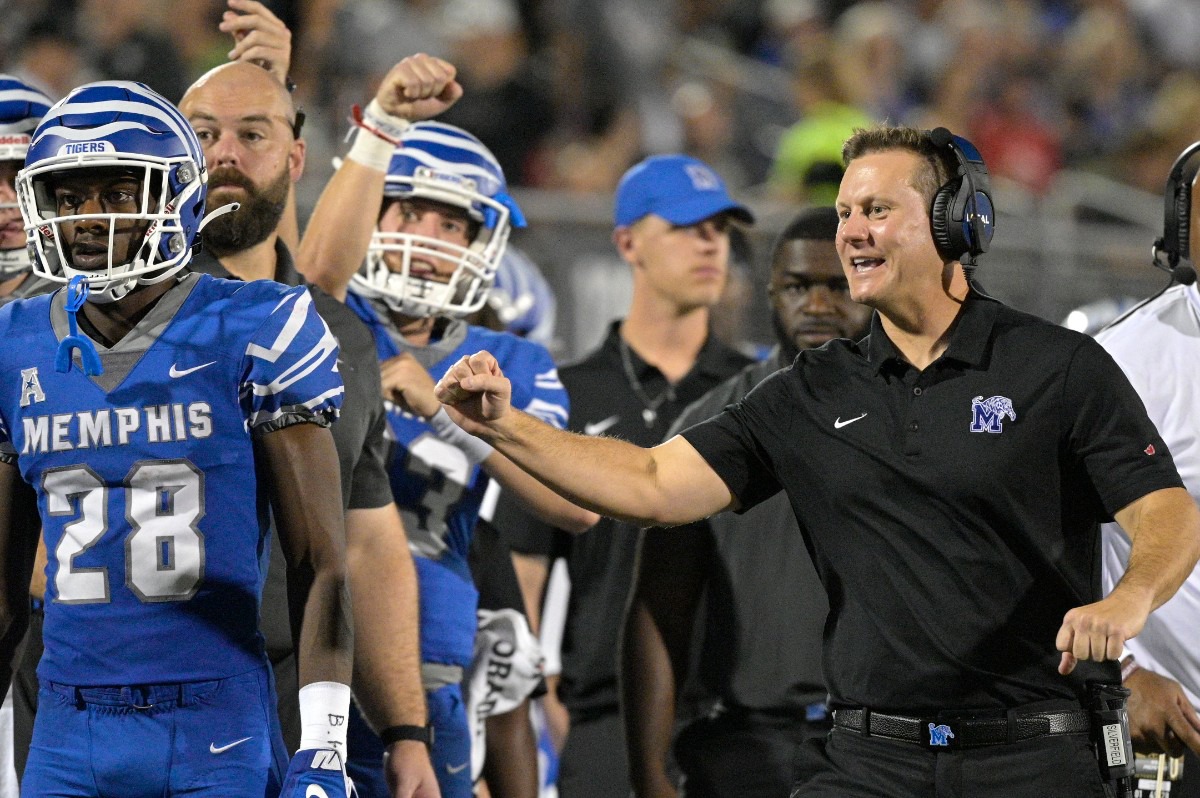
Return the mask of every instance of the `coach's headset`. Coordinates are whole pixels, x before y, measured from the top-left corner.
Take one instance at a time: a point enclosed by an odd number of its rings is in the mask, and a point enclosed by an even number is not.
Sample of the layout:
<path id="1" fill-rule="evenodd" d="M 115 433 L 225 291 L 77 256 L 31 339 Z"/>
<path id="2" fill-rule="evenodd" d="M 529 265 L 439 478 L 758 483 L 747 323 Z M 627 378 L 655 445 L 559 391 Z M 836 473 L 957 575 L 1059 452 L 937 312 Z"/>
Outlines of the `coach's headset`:
<path id="1" fill-rule="evenodd" d="M 929 131 L 930 138 L 935 146 L 951 150 L 959 165 L 957 173 L 937 190 L 933 199 L 930 215 L 933 238 L 940 254 L 945 258 L 961 262 L 969 279 L 976 265 L 976 258 L 987 250 L 995 230 L 995 217 L 987 168 L 977 148 L 964 138 L 952 134 L 943 126 Z"/>
<path id="2" fill-rule="evenodd" d="M 1175 161 L 1168 176 L 1164 193 L 1164 220 L 1163 235 L 1154 242 L 1152 253 L 1153 266 L 1169 273 L 1174 281 L 1187 286 L 1196 282 L 1197 274 L 1190 257 L 1190 230 L 1193 182 L 1200 168 L 1200 160 L 1193 164 L 1193 158 L 1200 149 L 1200 140 L 1185 148 Z"/>

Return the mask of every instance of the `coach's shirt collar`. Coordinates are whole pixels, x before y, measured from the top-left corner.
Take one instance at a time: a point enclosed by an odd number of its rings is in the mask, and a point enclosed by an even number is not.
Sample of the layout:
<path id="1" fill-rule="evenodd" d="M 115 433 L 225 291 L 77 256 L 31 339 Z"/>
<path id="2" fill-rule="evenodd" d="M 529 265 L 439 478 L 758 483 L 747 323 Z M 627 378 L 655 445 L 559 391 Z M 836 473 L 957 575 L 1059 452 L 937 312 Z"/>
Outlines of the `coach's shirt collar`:
<path id="1" fill-rule="evenodd" d="M 1000 305 L 996 300 L 971 289 L 953 324 L 947 349 L 935 363 L 944 360 L 952 360 L 970 367 L 985 366 L 993 328 Z M 872 316 L 870 331 L 865 343 L 867 358 L 876 374 L 886 367 L 898 369 L 902 372 L 912 367 L 904 358 L 883 329 L 879 313 Z"/>

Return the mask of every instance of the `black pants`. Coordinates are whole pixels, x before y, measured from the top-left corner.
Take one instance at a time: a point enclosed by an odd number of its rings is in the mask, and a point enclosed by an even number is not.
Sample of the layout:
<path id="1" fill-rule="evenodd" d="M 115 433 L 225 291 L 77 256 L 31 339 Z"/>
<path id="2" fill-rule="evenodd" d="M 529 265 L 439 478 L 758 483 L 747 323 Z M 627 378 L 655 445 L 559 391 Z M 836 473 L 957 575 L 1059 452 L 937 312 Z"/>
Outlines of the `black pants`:
<path id="1" fill-rule="evenodd" d="M 701 717 L 686 725 L 674 742 L 674 754 L 683 776 L 681 795 L 687 798 L 782 798 L 788 794 L 793 781 L 793 762 L 798 745 L 811 738 L 828 735 L 829 720 L 810 723 L 792 716 L 734 710 L 712 717 Z"/>
<path id="2" fill-rule="evenodd" d="M 44 615 L 39 609 L 31 613 L 28 630 L 19 648 L 12 676 L 13 713 L 14 761 L 18 782 L 22 779 L 29 752 L 34 721 L 37 709 L 39 685 L 35 672 L 43 651 L 42 630 Z"/>
<path id="3" fill-rule="evenodd" d="M 619 711 L 614 711 L 583 717 L 572 715 L 570 729 L 560 757 L 557 786 L 560 798 L 629 798 L 631 792 L 622 721 Z"/>
<path id="4" fill-rule="evenodd" d="M 1012 798 L 1016 796 L 1053 796 L 1057 798 L 1104 798 L 1105 792 L 1087 735 L 1048 736 L 1010 744 L 936 752 L 916 744 L 865 736 L 836 727 L 827 740 L 813 740 L 800 745 L 796 757 L 797 779 L 790 798 Z"/>

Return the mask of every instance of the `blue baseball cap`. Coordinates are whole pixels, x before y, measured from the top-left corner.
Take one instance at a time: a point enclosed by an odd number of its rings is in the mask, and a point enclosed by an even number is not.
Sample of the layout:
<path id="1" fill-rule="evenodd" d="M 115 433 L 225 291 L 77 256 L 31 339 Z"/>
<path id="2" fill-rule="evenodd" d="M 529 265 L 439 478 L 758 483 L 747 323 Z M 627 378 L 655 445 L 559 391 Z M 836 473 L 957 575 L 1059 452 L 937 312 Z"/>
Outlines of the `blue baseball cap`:
<path id="1" fill-rule="evenodd" d="M 754 217 L 748 209 L 731 198 L 721 178 L 705 163 L 689 156 L 676 154 L 651 156 L 632 167 L 624 174 L 616 190 L 614 216 L 616 227 L 629 226 L 649 214 L 655 214 L 675 225 L 691 225 L 722 212 L 727 212 L 735 218 L 748 224 L 754 224 Z"/>

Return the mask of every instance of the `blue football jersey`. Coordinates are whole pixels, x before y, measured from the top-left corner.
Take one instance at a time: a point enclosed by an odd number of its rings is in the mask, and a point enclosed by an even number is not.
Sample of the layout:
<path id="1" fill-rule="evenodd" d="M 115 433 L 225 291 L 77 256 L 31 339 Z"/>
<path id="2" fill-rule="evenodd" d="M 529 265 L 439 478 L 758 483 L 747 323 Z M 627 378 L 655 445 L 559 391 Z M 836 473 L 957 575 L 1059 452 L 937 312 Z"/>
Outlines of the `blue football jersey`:
<path id="1" fill-rule="evenodd" d="M 191 274 L 162 297 L 135 329 L 110 349 L 97 344 L 104 372 L 89 378 L 76 363 L 64 374 L 54 367 L 59 341 L 68 334 L 63 292 L 8 304 L 0 315 L 0 455 L 15 460 L 24 478 L 36 489 L 48 556 L 42 679 L 73 685 L 156 684 L 223 678 L 256 668 L 264 661 L 257 621 L 268 526 L 268 496 L 255 466 L 253 437 L 295 422 L 329 423 L 336 417 L 344 389 L 337 368 L 337 343 L 313 308 L 309 292 L 268 281 L 245 283 Z"/>
<path id="2" fill-rule="evenodd" d="M 394 496 L 401 511 L 416 564 L 420 598 L 421 649 L 423 661 L 469 666 L 473 654 L 478 596 L 470 576 L 467 553 L 489 477 L 471 464 L 460 450 L 439 438 L 429 424 L 386 401 L 390 435 L 397 446 L 388 468 Z M 381 362 L 408 350 L 437 380 L 460 358 L 485 349 L 494 355 L 512 384 L 512 405 L 562 429 L 567 423 L 568 399 L 549 353 L 543 346 L 514 335 L 451 321 L 442 339 L 422 348 L 406 348 L 388 320 L 368 299 L 350 292 L 346 302 L 372 330 Z"/>

